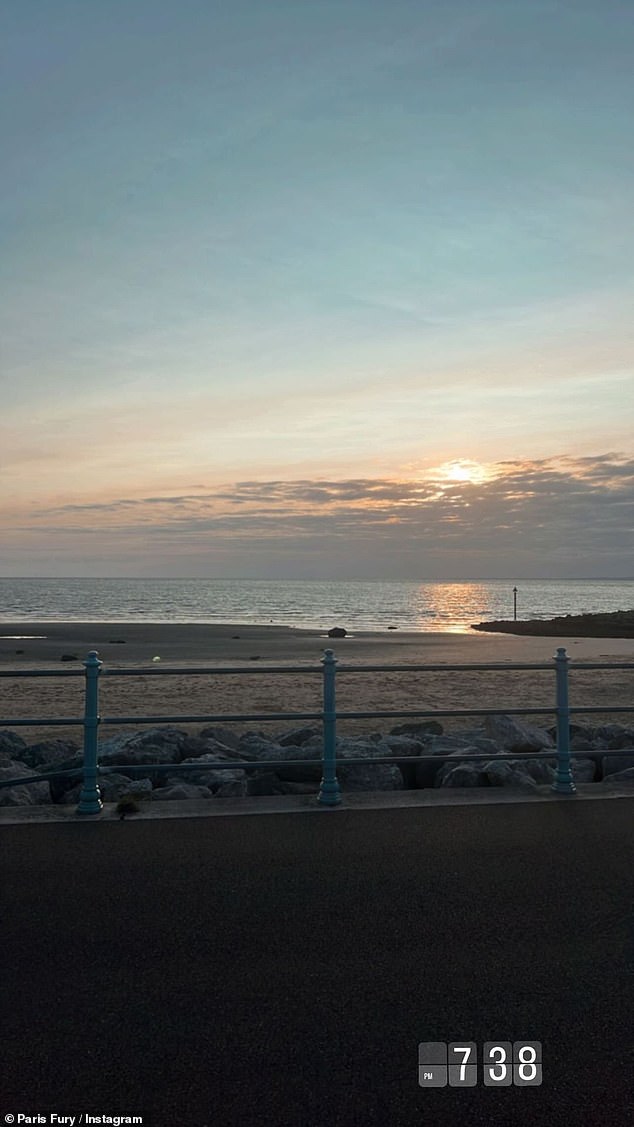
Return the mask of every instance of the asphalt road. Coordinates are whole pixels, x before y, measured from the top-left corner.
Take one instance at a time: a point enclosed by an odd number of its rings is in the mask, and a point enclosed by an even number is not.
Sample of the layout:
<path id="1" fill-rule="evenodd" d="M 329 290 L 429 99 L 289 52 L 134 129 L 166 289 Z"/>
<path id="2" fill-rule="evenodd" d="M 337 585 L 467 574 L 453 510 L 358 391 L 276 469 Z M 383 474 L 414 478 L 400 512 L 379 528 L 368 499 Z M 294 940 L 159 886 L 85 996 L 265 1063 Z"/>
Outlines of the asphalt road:
<path id="1" fill-rule="evenodd" d="M 634 1123 L 634 798 L 599 801 L 385 810 L 350 810 L 167 821 L 112 821 L 6 826 L 0 830 L 2 934 L 0 1125 L 8 1114 L 51 1115 L 141 1115 L 146 1126 L 266 1127 L 440 1127 L 444 1126 L 625 1127 Z M 418 1085 L 418 1042 L 477 1042 L 542 1041 L 543 1081 L 540 1087 L 485 1088 L 479 1067 L 477 1087 L 424 1089 Z"/>

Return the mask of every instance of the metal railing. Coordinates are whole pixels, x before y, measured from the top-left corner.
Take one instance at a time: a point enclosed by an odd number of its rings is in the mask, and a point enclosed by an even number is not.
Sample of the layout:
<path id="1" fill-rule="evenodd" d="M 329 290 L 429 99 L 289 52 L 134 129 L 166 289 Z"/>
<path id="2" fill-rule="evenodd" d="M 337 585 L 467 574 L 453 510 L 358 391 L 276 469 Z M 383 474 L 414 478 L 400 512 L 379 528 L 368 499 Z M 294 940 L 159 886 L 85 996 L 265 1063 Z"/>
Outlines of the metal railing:
<path id="1" fill-rule="evenodd" d="M 571 706 L 569 702 L 569 658 L 563 647 L 549 663 L 514 663 L 339 666 L 333 650 L 326 650 L 319 666 L 209 667 L 169 667 L 159 666 L 106 669 L 95 650 L 89 653 L 81 669 L 0 670 L 0 677 L 85 677 L 84 714 L 82 718 L 0 718 L 0 729 L 27 726 L 81 726 L 83 730 L 83 767 L 66 770 L 50 770 L 23 778 L 0 781 L 0 787 L 13 787 L 56 778 L 82 775 L 83 781 L 77 812 L 81 814 L 99 814 L 103 805 L 97 777 L 113 769 L 98 765 L 98 730 L 101 725 L 250 722 L 260 720 L 319 720 L 323 726 L 322 776 L 318 796 L 319 805 L 330 809 L 342 801 L 337 775 L 336 732 L 337 720 L 380 718 L 424 718 L 502 715 L 556 715 L 556 748 L 531 754 L 499 753 L 495 759 L 551 759 L 556 756 L 556 774 L 551 788 L 556 794 L 571 795 L 577 793 L 571 769 L 570 736 L 570 714 L 634 713 L 634 706 L 600 705 Z M 102 676 L 167 676 L 291 674 L 319 674 L 322 679 L 322 707 L 320 711 L 226 714 L 101 717 L 99 711 L 99 681 Z M 492 708 L 343 711 L 336 709 L 336 679 L 339 675 L 404 672 L 408 673 L 537 670 L 555 672 L 555 707 Z M 146 764 L 117 765 L 120 772 L 178 772 L 200 769 L 200 764 Z M 307 766 L 307 760 L 232 760 L 231 767 L 252 771 L 267 767 Z M 605 669 L 634 670 L 634 663 L 574 662 L 574 670 Z M 397 756 L 346 758 L 346 766 L 388 763 L 396 765 L 405 759 Z M 406 756 L 408 765 L 432 760 L 440 763 L 456 756 L 449 754 Z M 460 762 L 491 760 L 491 753 L 461 754 Z M 205 770 L 227 769 L 226 759 L 215 763 L 205 761 Z"/>

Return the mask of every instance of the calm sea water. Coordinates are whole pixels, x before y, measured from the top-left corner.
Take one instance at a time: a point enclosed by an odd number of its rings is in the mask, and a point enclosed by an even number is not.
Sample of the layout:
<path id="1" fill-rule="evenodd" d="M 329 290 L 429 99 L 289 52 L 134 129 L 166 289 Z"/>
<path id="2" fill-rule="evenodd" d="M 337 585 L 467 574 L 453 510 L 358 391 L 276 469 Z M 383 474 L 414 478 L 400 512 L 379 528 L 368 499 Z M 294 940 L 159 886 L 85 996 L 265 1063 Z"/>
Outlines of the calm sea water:
<path id="1" fill-rule="evenodd" d="M 507 580 L 460 582 L 344 582 L 199 579 L 0 578 L 0 622 L 59 621 L 271 624 L 323 629 L 339 624 L 350 630 L 382 630 L 392 626 L 401 630 L 463 632 L 479 621 L 513 617 L 513 586 L 517 586 L 518 618 L 547 618 L 557 615 L 634 609 L 634 580 Z"/>

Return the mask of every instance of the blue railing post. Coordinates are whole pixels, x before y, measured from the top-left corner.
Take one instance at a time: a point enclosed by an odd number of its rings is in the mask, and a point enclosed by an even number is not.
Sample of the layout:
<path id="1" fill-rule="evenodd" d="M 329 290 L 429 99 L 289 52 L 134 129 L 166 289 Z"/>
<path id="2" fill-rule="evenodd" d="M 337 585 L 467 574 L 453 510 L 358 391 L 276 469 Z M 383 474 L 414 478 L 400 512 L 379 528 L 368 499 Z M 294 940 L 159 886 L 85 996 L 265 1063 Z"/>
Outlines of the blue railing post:
<path id="1" fill-rule="evenodd" d="M 555 780 L 551 789 L 557 793 L 566 794 L 576 794 L 576 787 L 572 776 L 570 756 L 570 723 L 568 681 L 569 660 L 565 648 L 558 648 L 555 658 L 556 672 L 557 763 Z"/>
<path id="2" fill-rule="evenodd" d="M 323 669 L 323 726 L 324 732 L 323 771 L 319 793 L 318 802 L 325 806 L 335 806 L 341 802 L 340 789 L 336 774 L 336 696 L 335 691 L 336 661 L 333 651 L 328 649 L 322 661 Z"/>
<path id="3" fill-rule="evenodd" d="M 83 663 L 85 667 L 85 704 L 83 728 L 84 732 L 84 751 L 83 784 L 77 809 L 77 814 L 98 814 L 103 806 L 97 779 L 97 736 L 99 721 L 98 678 L 103 663 L 99 660 L 97 651 L 91 651 Z"/>

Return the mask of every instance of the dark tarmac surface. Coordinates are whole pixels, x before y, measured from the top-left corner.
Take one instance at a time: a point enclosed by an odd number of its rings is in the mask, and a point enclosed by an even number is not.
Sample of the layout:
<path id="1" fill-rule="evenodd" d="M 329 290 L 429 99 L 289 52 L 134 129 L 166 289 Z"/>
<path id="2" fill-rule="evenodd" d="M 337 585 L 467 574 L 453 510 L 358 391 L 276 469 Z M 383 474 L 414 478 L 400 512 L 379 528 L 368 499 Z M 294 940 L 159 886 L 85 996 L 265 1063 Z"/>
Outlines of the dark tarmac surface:
<path id="1" fill-rule="evenodd" d="M 323 811 L 317 816 L 286 815 L 4 826 L 0 829 L 2 938 L 0 1125 L 8 1114 L 46 1114 L 142 1115 L 144 1126 L 303 1127 L 331 1124 L 346 1127 L 513 1127 L 627 1127 L 634 1119 L 634 798 L 414 809 Z M 428 1089 L 418 1087 L 418 1042 L 474 1040 L 480 1057 L 484 1041 L 542 1041 L 543 1086 L 484 1088 L 479 1067 L 477 1087 Z"/>

